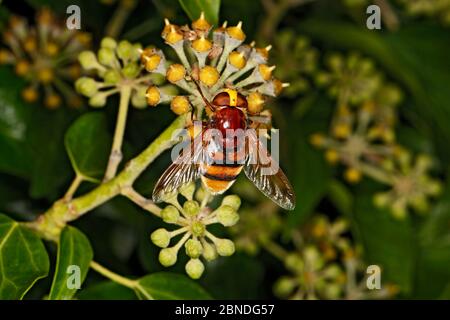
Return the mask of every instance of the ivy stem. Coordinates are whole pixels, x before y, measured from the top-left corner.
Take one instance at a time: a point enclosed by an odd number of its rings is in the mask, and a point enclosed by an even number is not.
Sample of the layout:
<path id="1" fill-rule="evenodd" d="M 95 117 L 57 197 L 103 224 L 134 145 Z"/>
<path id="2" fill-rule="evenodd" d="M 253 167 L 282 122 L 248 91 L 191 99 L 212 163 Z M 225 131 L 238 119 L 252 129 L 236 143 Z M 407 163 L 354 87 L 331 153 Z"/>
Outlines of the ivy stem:
<path id="1" fill-rule="evenodd" d="M 283 261 L 285 260 L 288 254 L 285 249 L 280 246 L 276 243 L 270 240 L 262 243 L 263 248 L 266 250 L 275 257 L 280 260 Z"/>
<path id="2" fill-rule="evenodd" d="M 78 188 L 80 185 L 84 180 L 83 176 L 78 173 L 77 173 L 75 177 L 64 196 L 64 200 L 66 201 L 70 201 Z"/>
<path id="3" fill-rule="evenodd" d="M 113 38 L 117 38 L 120 34 L 126 21 L 133 10 L 137 4 L 137 1 L 133 0 L 132 1 L 126 0 L 122 0 L 119 4 L 114 13 L 111 19 L 108 23 L 106 27 L 106 35 Z"/>
<path id="4" fill-rule="evenodd" d="M 94 261 L 91 261 L 90 266 L 91 268 L 97 272 L 105 277 L 110 279 L 115 282 L 131 289 L 135 289 L 137 284 L 137 281 L 133 280 L 130 279 L 117 274 L 111 271 Z"/>
<path id="5" fill-rule="evenodd" d="M 120 99 L 119 108 L 116 126 L 113 141 L 112 147 L 107 167 L 104 178 L 104 182 L 106 182 L 113 178 L 116 174 L 118 166 L 122 159 L 122 146 L 125 128 L 131 93 L 132 88 L 128 85 L 124 85 L 120 90 Z"/>
<path id="6" fill-rule="evenodd" d="M 161 208 L 160 208 L 152 201 L 151 200 L 144 197 L 136 191 L 131 187 L 127 187 L 122 189 L 121 194 L 126 197 L 145 210 L 148 211 L 158 217 L 162 216 L 161 215 Z"/>
<path id="7" fill-rule="evenodd" d="M 53 241 L 57 241 L 61 231 L 68 222 L 75 220 L 79 218 L 86 213 L 118 195 L 126 188 L 132 186 L 134 182 L 149 165 L 157 157 L 165 150 L 169 148 L 176 142 L 174 138 L 178 130 L 183 129 L 187 119 L 186 115 L 180 116 L 143 151 L 137 156 L 128 162 L 124 169 L 116 176 L 108 182 L 104 182 L 88 193 L 68 201 L 61 200 L 57 201 L 43 214 L 38 217 L 35 221 L 24 223 L 24 225 L 33 230 L 40 236 L 45 239 Z"/>

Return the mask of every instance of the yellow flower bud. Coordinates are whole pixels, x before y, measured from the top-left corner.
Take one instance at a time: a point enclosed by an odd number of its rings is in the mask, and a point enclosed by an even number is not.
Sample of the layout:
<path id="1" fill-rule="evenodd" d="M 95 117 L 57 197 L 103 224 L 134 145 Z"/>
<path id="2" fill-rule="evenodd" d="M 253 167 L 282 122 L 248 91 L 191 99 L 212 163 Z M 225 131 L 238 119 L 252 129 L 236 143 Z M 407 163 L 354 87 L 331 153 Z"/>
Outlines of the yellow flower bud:
<path id="1" fill-rule="evenodd" d="M 246 62 L 246 60 L 243 53 L 241 52 L 234 51 L 230 53 L 229 58 L 229 63 L 237 69 L 241 69 L 245 66 Z"/>
<path id="2" fill-rule="evenodd" d="M 336 164 L 339 160 L 339 155 L 337 151 L 332 149 L 326 151 L 325 156 L 326 161 L 331 164 Z"/>
<path id="3" fill-rule="evenodd" d="M 324 135 L 320 133 L 315 133 L 311 135 L 309 140 L 312 145 L 316 147 L 322 147 L 325 143 L 326 140 Z"/>
<path id="4" fill-rule="evenodd" d="M 35 102 L 38 98 L 38 94 L 37 90 L 33 87 L 27 87 L 22 91 L 22 95 L 23 99 L 27 102 Z"/>
<path id="5" fill-rule="evenodd" d="M 225 206 L 229 206 L 232 208 L 236 211 L 238 210 L 241 204 L 241 199 L 236 195 L 229 195 L 224 197 L 221 203 L 222 206 L 227 205 Z"/>
<path id="6" fill-rule="evenodd" d="M 192 42 L 192 48 L 198 52 L 206 52 L 210 50 L 212 46 L 212 44 L 209 40 L 205 39 L 202 35 L 202 37 Z"/>
<path id="7" fill-rule="evenodd" d="M 193 239 L 189 239 L 185 244 L 185 246 L 186 254 L 190 257 L 194 259 L 197 259 L 202 254 L 203 250 L 203 248 L 201 242 L 198 240 Z"/>
<path id="8" fill-rule="evenodd" d="M 54 109 L 58 108 L 61 104 L 62 101 L 60 96 L 56 94 L 49 94 L 45 99 L 45 106 L 50 109 Z"/>
<path id="9" fill-rule="evenodd" d="M 350 168 L 345 171 L 344 176 L 347 181 L 351 183 L 357 183 L 361 180 L 362 176 L 362 172 L 355 168 Z"/>
<path id="10" fill-rule="evenodd" d="M 25 50 L 26 51 L 30 53 L 34 53 L 35 50 L 36 52 L 37 46 L 36 38 L 32 36 L 28 36 L 24 41 L 23 46 Z"/>
<path id="11" fill-rule="evenodd" d="M 192 23 L 192 25 L 193 29 L 197 29 L 196 30 L 205 32 L 209 30 L 211 27 L 211 26 L 207 20 L 205 18 L 204 12 L 201 12 L 199 19 L 198 19 Z"/>
<path id="12" fill-rule="evenodd" d="M 269 52 L 273 46 L 269 45 L 264 48 L 257 48 L 255 49 L 258 54 L 263 58 L 263 60 L 267 61 L 269 57 Z"/>
<path id="13" fill-rule="evenodd" d="M 340 138 L 344 139 L 348 137 L 351 133 L 351 129 L 349 125 L 350 124 L 342 123 L 341 124 L 337 124 L 333 129 L 333 134 L 336 138 Z"/>
<path id="14" fill-rule="evenodd" d="M 203 248 L 203 252 L 202 254 L 204 258 L 208 261 L 211 261 L 217 258 L 217 252 L 214 246 L 207 242 L 208 241 L 204 241 L 202 242 Z"/>
<path id="15" fill-rule="evenodd" d="M 149 72 L 151 72 L 156 69 L 159 65 L 161 61 L 161 56 L 157 54 L 153 54 L 148 56 L 143 56 L 143 58 L 145 61 L 144 65 L 146 70 Z"/>
<path id="16" fill-rule="evenodd" d="M 188 98 L 185 96 L 177 96 L 173 98 L 171 102 L 171 109 L 175 114 L 180 115 L 187 113 L 190 109 L 190 106 Z"/>
<path id="17" fill-rule="evenodd" d="M 167 71 L 166 76 L 167 80 L 172 83 L 175 83 L 185 78 L 186 71 L 183 65 L 179 64 L 173 64 L 171 65 L 170 65 Z"/>
<path id="18" fill-rule="evenodd" d="M 248 107 L 248 111 L 253 114 L 257 114 L 261 112 L 264 106 L 265 101 L 263 95 L 258 92 L 255 91 L 250 93 L 247 98 Z"/>
<path id="19" fill-rule="evenodd" d="M 165 39 L 168 44 L 174 44 L 182 40 L 183 40 L 183 35 L 177 31 L 175 27 L 171 25 L 169 33 L 166 35 Z"/>
<path id="20" fill-rule="evenodd" d="M 277 79 L 273 79 L 274 91 L 275 95 L 278 96 L 284 88 L 289 86 L 289 83 L 283 83 Z"/>
<path id="21" fill-rule="evenodd" d="M 172 205 L 167 205 L 161 212 L 161 216 L 164 222 L 168 223 L 173 224 L 177 222 L 180 216 L 178 209 Z"/>
<path id="22" fill-rule="evenodd" d="M 46 52 L 48 55 L 52 57 L 56 55 L 59 51 L 59 47 L 56 43 L 52 42 L 49 42 L 46 47 Z"/>
<path id="23" fill-rule="evenodd" d="M 217 82 L 219 78 L 219 73 L 216 68 L 215 68 L 211 66 L 205 66 L 200 70 L 200 74 L 199 77 L 201 82 L 207 86 L 212 86 L 217 83 Z"/>
<path id="24" fill-rule="evenodd" d="M 26 75 L 29 71 L 30 67 L 30 63 L 28 61 L 24 60 L 19 60 L 21 61 L 18 61 L 15 67 L 15 71 L 17 75 L 22 76 Z"/>
<path id="25" fill-rule="evenodd" d="M 161 97 L 159 89 L 155 86 L 151 86 L 147 89 L 146 93 L 146 97 L 147 103 L 151 106 L 156 106 L 160 101 Z"/>
<path id="26" fill-rule="evenodd" d="M 240 41 L 244 41 L 246 36 L 241 27 L 242 27 L 242 22 L 239 22 L 236 26 L 232 27 L 228 27 L 226 30 L 227 34 L 231 37 Z"/>
<path id="27" fill-rule="evenodd" d="M 39 81 L 45 84 L 50 83 L 54 78 L 54 74 L 52 69 L 48 68 L 44 68 L 39 70 L 37 76 Z"/>
<path id="28" fill-rule="evenodd" d="M 192 201 L 186 201 L 183 205 L 183 209 L 184 213 L 188 216 L 196 216 L 200 211 L 200 207 L 198 202 L 196 201 L 190 200 Z"/>
<path id="29" fill-rule="evenodd" d="M 258 70 L 260 74 L 264 81 L 268 81 L 272 76 L 272 72 L 275 68 L 275 66 L 272 66 L 270 67 L 265 64 L 261 64 L 258 66 Z M 282 84 L 280 81 L 281 85 L 281 87 L 282 89 Z M 279 90 L 281 93 L 281 89 Z"/>

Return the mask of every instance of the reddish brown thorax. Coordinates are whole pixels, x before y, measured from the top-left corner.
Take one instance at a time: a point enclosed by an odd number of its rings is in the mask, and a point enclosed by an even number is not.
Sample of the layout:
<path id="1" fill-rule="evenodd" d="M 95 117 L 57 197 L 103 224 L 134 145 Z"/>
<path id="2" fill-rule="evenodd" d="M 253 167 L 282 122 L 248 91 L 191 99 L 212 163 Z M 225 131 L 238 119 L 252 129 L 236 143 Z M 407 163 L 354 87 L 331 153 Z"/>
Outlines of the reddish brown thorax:
<path id="1" fill-rule="evenodd" d="M 244 114 L 240 109 L 233 107 L 222 107 L 217 110 L 214 114 L 211 119 L 210 125 L 209 127 L 220 131 L 223 137 L 227 136 L 226 135 L 226 130 L 235 130 L 240 129 L 245 130 L 247 125 L 246 124 L 246 118 Z"/>

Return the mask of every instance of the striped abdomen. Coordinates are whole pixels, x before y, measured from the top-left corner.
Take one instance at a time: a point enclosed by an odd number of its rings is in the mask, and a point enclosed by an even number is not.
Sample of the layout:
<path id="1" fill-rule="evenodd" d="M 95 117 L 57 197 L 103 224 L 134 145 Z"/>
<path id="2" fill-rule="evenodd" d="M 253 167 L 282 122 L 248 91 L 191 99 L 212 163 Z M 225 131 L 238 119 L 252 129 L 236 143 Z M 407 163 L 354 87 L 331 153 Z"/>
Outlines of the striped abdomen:
<path id="1" fill-rule="evenodd" d="M 203 184 L 208 191 L 213 194 L 220 194 L 226 191 L 235 181 L 237 177 L 242 170 L 245 157 L 244 148 L 239 147 L 234 150 L 226 151 L 226 159 L 222 151 L 218 151 L 209 153 L 212 163 L 211 164 L 205 163 L 201 164 L 202 180 Z"/>

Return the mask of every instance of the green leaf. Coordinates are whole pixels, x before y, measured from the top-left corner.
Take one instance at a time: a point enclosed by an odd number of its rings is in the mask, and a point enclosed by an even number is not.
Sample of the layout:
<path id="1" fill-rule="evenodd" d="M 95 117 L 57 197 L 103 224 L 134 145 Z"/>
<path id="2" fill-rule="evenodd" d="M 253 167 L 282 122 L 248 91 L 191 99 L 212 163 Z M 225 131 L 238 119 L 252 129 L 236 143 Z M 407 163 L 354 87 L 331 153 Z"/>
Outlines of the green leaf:
<path id="1" fill-rule="evenodd" d="M 77 119 L 67 132 L 65 138 L 65 143 L 66 149 L 75 172 L 88 180 L 97 181 L 102 177 L 108 160 L 109 150 L 111 143 L 111 137 L 108 135 L 106 119 L 104 114 L 99 112 L 92 112 L 83 115 Z"/>
<path id="2" fill-rule="evenodd" d="M 330 165 L 324 160 L 323 151 L 317 149 L 310 144 L 309 139 L 310 135 L 317 132 L 324 132 L 328 119 L 329 115 L 333 109 L 328 100 L 321 98 L 314 100 L 314 108 L 310 108 L 306 114 L 302 115 L 301 119 L 297 119 L 293 116 L 289 117 L 287 125 L 284 129 L 280 127 L 280 133 L 287 132 L 289 145 L 285 146 L 281 145 L 282 153 L 284 148 L 289 156 L 287 158 L 291 163 L 290 170 L 286 173 L 294 188 L 297 199 L 297 205 L 294 211 L 288 215 L 289 226 L 292 227 L 302 223 L 312 214 L 315 207 L 327 191 L 328 185 L 332 175 L 332 171 Z M 284 165 L 283 160 L 280 164 Z M 283 139 L 282 135 L 279 140 Z"/>
<path id="3" fill-rule="evenodd" d="M 83 282 L 89 269 L 89 265 L 93 257 L 93 252 L 89 240 L 82 232 L 75 228 L 67 225 L 62 231 L 58 247 L 57 261 L 56 268 L 51 289 L 49 296 L 49 300 L 68 300 L 72 298 L 78 289 L 74 288 L 70 289 L 68 285 L 70 280 L 75 274 L 67 268 L 74 265 L 78 267 L 80 271 L 80 286 Z"/>
<path id="4" fill-rule="evenodd" d="M 77 294 L 77 299 L 84 300 L 136 300 L 136 295 L 132 290 L 117 283 L 112 281 L 104 281 L 83 289 Z"/>
<path id="5" fill-rule="evenodd" d="M 0 215 L 0 299 L 21 299 L 34 284 L 38 280 L 47 276 L 49 269 L 49 260 L 48 255 L 42 242 L 35 234 L 23 227 L 17 222 L 4 215 Z"/>
<path id="6" fill-rule="evenodd" d="M 194 281 L 183 275 L 165 272 L 160 272 L 149 275 L 139 279 L 136 289 L 136 293 L 140 299 L 174 300 L 210 299 L 211 297 L 201 286 Z"/>
<path id="7" fill-rule="evenodd" d="M 0 154 L 9 156 L 4 156 L 0 157 L 0 170 L 8 173 L 22 177 L 26 177 L 29 173 L 30 167 L 30 157 L 25 145 L 27 126 L 30 116 L 30 110 L 36 106 L 25 103 L 21 97 L 21 91 L 24 86 L 24 81 L 16 76 L 10 67 L 3 65 L 0 69 Z"/>
<path id="8" fill-rule="evenodd" d="M 363 195 L 356 198 L 354 212 L 352 222 L 357 235 L 364 246 L 364 253 L 366 260 L 369 264 L 374 264 L 379 265 L 382 269 L 382 277 L 383 281 L 398 284 L 403 293 L 408 294 L 412 289 L 414 277 L 416 258 L 417 242 L 415 236 L 415 232 L 410 219 L 400 220 L 394 218 L 390 213 L 388 209 L 384 210 L 374 207 L 371 195 Z"/>
<path id="9" fill-rule="evenodd" d="M 204 12 L 206 20 L 211 23 L 217 26 L 218 22 L 219 9 L 220 5 L 220 0 L 179 0 L 180 4 L 191 20 L 197 20 L 200 16 L 201 12 Z"/>

